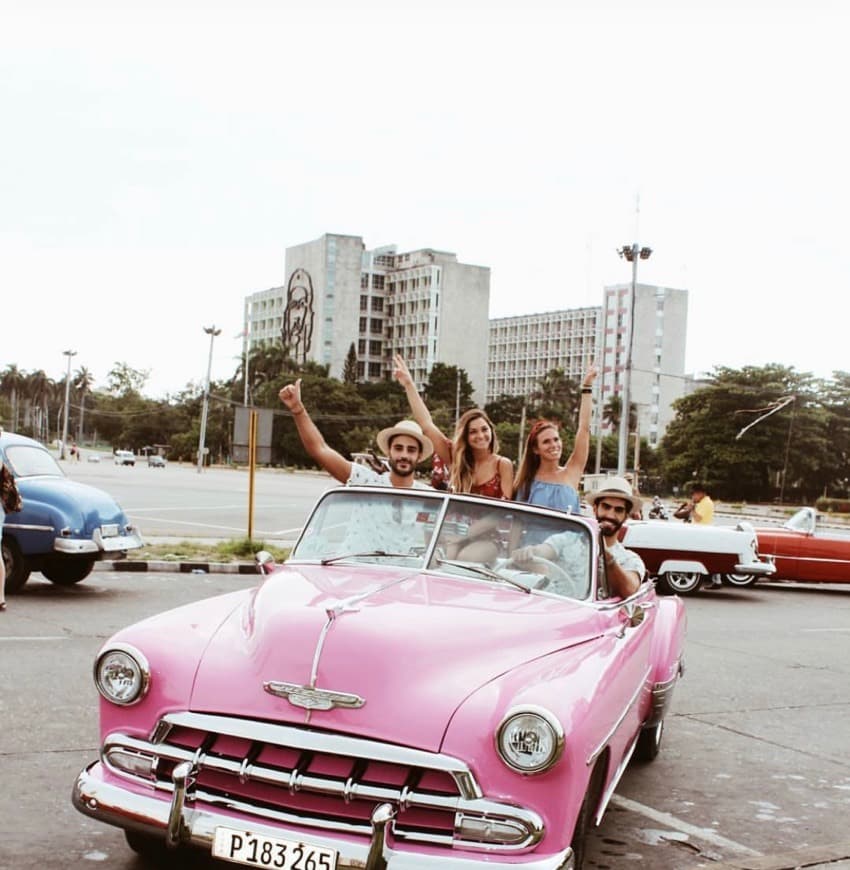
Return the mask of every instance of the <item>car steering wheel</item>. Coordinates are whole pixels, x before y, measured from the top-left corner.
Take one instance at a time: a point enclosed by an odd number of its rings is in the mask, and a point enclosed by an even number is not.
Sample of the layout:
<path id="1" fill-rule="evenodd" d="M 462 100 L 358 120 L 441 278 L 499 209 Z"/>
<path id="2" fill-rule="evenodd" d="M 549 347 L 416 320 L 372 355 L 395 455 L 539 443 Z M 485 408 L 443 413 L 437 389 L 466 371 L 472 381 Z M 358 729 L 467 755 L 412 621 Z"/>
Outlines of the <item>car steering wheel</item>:
<path id="1" fill-rule="evenodd" d="M 560 566 L 550 560 L 538 555 L 533 555 L 527 562 L 541 566 L 543 569 L 544 582 L 537 584 L 534 588 L 543 590 L 548 587 L 553 580 L 560 581 L 571 584 L 571 578 Z M 522 567 L 526 562 L 521 564 L 511 559 L 507 564 Z"/>

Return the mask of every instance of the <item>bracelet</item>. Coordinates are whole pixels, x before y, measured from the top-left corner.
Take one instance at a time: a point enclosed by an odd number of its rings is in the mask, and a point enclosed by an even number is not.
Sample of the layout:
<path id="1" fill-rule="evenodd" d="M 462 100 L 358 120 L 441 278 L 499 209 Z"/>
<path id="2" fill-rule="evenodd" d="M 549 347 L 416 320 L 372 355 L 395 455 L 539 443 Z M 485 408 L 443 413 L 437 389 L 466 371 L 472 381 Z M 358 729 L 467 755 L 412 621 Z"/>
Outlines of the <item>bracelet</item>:
<path id="1" fill-rule="evenodd" d="M 306 413 L 306 409 L 302 403 L 300 407 L 298 410 L 291 410 L 291 414 L 294 416 Z"/>
<path id="2" fill-rule="evenodd" d="M 585 386 L 583 385 L 581 389 L 581 393 L 584 394 L 592 394 L 593 390 L 594 389 L 590 386 Z"/>

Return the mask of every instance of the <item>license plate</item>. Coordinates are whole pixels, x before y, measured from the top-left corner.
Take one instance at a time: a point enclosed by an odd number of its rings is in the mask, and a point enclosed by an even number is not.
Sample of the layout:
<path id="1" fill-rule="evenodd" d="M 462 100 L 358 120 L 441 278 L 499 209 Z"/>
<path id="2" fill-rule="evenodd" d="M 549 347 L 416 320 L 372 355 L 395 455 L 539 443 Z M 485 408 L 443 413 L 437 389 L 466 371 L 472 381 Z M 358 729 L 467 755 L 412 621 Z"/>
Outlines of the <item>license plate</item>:
<path id="1" fill-rule="evenodd" d="M 248 831 L 219 826 L 215 829 L 215 836 L 212 848 L 212 855 L 217 858 L 236 863 L 252 866 L 274 868 L 278 870 L 335 870 L 337 861 L 337 852 L 331 849 L 309 845 L 292 840 L 256 835 Z"/>
<path id="2" fill-rule="evenodd" d="M 119 528 L 118 524 L 105 524 L 101 526 L 101 533 L 103 537 L 111 537 L 119 535 Z"/>

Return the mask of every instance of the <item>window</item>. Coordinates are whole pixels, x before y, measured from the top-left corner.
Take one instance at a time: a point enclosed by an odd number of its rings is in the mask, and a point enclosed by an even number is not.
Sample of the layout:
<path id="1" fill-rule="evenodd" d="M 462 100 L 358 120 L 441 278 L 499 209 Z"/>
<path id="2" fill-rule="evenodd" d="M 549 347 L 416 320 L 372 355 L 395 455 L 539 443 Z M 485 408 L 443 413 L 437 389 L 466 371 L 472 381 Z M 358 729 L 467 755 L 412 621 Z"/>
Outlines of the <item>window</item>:
<path id="1" fill-rule="evenodd" d="M 366 370 L 364 362 L 357 362 L 357 377 L 362 380 L 365 376 L 365 372 Z"/>
<path id="2" fill-rule="evenodd" d="M 372 287 L 375 289 L 384 289 L 385 281 L 385 276 L 381 275 L 372 275 Z"/>
<path id="3" fill-rule="evenodd" d="M 383 298 L 379 297 L 374 297 L 372 300 L 372 312 L 383 312 Z"/>
<path id="4" fill-rule="evenodd" d="M 361 317 L 359 320 L 359 333 L 365 333 L 367 329 L 368 319 L 365 317 Z"/>
<path id="5" fill-rule="evenodd" d="M 383 323 L 382 319 L 376 318 L 370 318 L 370 331 L 380 333 L 383 328 Z"/>
<path id="6" fill-rule="evenodd" d="M 360 285 L 361 289 L 366 289 L 368 286 L 368 274 L 363 273 L 365 274 L 361 274 L 361 281 Z"/>
<path id="7" fill-rule="evenodd" d="M 368 296 L 364 295 L 360 295 L 360 311 L 368 311 Z"/>
<path id="8" fill-rule="evenodd" d="M 381 377 L 381 363 L 377 362 L 369 363 L 369 377 Z"/>
<path id="9" fill-rule="evenodd" d="M 358 354 L 363 355 L 366 351 L 366 344 L 367 344 L 365 339 L 358 339 Z"/>
<path id="10" fill-rule="evenodd" d="M 382 352 L 382 344 L 380 341 L 371 340 L 369 343 L 369 351 L 370 355 L 376 356 L 380 356 Z"/>

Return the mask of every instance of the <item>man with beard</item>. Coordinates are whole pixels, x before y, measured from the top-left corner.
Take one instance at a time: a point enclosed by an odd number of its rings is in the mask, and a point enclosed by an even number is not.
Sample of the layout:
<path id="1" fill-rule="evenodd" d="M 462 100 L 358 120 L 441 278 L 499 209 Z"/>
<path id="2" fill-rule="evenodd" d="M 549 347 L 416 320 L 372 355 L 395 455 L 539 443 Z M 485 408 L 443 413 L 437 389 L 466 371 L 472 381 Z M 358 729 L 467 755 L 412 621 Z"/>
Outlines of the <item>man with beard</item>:
<path id="1" fill-rule="evenodd" d="M 625 598 L 637 592 L 646 572 L 645 565 L 638 555 L 624 547 L 618 540 L 618 533 L 625 521 L 633 511 L 640 510 L 642 500 L 633 494 L 631 486 L 623 477 L 607 477 L 605 488 L 594 493 L 592 502 L 595 516 L 600 530 L 609 589 L 612 596 Z M 569 531 L 550 536 L 543 543 L 521 548 L 512 554 L 512 560 L 519 564 L 530 562 L 535 555 L 562 565 L 569 565 L 577 536 Z"/>
<path id="2" fill-rule="evenodd" d="M 329 446 L 307 412 L 301 399 L 301 378 L 279 390 L 279 398 L 292 414 L 301 441 L 308 454 L 325 470 L 341 483 L 355 485 L 379 485 L 406 488 L 414 487 L 430 489 L 427 485 L 415 480 L 415 470 L 417 465 L 432 455 L 433 445 L 415 421 L 403 420 L 394 426 L 382 430 L 377 437 L 378 445 L 388 458 L 390 471 L 379 473 L 365 466 L 354 463 Z"/>

